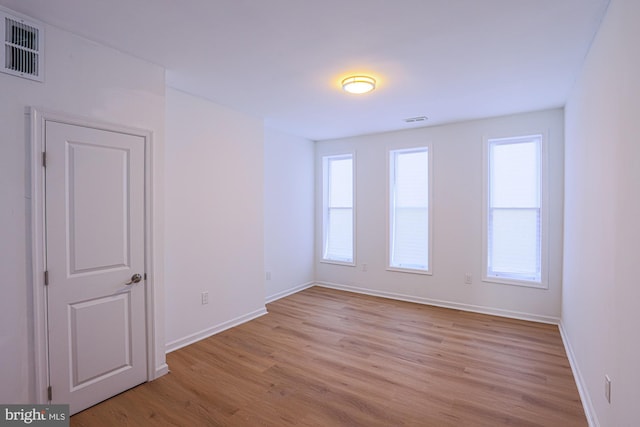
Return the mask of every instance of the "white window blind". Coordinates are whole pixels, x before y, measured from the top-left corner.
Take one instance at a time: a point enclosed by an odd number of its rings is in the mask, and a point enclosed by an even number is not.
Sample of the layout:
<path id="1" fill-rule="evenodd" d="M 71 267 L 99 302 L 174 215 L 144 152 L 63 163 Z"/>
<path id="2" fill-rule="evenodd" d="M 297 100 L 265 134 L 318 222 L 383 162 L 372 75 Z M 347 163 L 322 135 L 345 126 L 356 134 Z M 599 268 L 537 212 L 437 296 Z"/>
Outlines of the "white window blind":
<path id="1" fill-rule="evenodd" d="M 353 154 L 323 157 L 323 260 L 352 263 L 354 258 L 353 253 L 353 232 L 354 228 L 353 193 Z"/>
<path id="2" fill-rule="evenodd" d="M 390 190 L 389 241 L 390 267 L 394 268 L 418 270 L 429 272 L 429 241 L 430 235 L 429 214 L 429 149 L 424 147 L 414 149 L 394 150 L 390 151 Z"/>
<path id="3" fill-rule="evenodd" d="M 536 282 L 541 282 L 542 268 L 542 205 L 541 201 L 542 173 L 541 161 L 542 137 L 538 136 L 488 140 L 488 179 L 487 246 L 487 276 L 491 277 Z"/>

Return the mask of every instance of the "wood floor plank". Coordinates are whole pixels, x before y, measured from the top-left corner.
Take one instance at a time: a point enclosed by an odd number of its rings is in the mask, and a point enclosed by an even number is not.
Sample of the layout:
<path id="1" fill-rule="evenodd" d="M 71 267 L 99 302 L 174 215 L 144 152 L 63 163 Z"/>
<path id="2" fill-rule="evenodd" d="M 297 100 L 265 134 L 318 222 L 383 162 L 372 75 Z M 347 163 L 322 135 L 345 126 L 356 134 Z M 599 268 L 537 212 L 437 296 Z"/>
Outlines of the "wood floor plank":
<path id="1" fill-rule="evenodd" d="M 169 354 L 166 358 L 172 372 L 157 380 L 137 387 L 73 416 L 71 426 L 238 426 L 242 427 L 333 426 L 587 426 L 586 420 L 572 374 L 558 330 L 555 326 L 390 300 L 318 287 L 314 287 L 267 305 L 269 314 Z"/>

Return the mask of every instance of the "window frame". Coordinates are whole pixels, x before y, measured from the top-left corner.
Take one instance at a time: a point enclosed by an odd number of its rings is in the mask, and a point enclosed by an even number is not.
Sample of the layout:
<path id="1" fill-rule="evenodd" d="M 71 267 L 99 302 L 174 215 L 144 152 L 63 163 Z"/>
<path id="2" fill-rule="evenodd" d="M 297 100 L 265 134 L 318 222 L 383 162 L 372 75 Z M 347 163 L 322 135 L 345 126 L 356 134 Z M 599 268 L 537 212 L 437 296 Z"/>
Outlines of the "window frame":
<path id="1" fill-rule="evenodd" d="M 482 281 L 485 282 L 544 289 L 548 289 L 548 256 L 549 252 L 548 241 L 548 214 L 549 210 L 548 195 L 548 171 L 547 146 L 548 136 L 546 132 L 532 132 L 519 136 L 497 137 L 483 137 L 483 177 L 482 206 L 482 234 L 483 254 Z M 489 269 L 489 242 L 490 194 L 490 148 L 493 143 L 504 144 L 510 143 L 514 144 L 528 142 L 535 139 L 539 141 L 540 205 L 540 281 L 517 277 L 519 275 L 503 276 L 491 275 Z"/>
<path id="2" fill-rule="evenodd" d="M 386 183 L 387 181 L 386 202 L 386 271 L 408 273 L 426 275 L 433 275 L 433 165 L 433 150 L 431 142 L 414 146 L 404 147 L 389 147 L 387 150 L 387 166 Z M 419 152 L 426 151 L 427 155 L 428 195 L 427 200 L 428 230 L 427 249 L 428 253 L 427 262 L 427 269 L 394 266 L 391 264 L 392 258 L 392 250 L 391 246 L 393 241 L 392 231 L 393 209 L 393 174 L 394 170 L 392 164 L 394 160 L 395 153 L 402 153 Z"/>
<path id="3" fill-rule="evenodd" d="M 322 196 L 321 203 L 321 216 L 322 220 L 321 224 L 320 255 L 320 262 L 322 263 L 356 267 L 356 155 L 355 151 L 347 151 L 338 153 L 322 155 L 320 160 Z M 325 249 L 327 244 L 328 234 L 328 219 L 329 207 L 327 206 L 329 190 L 328 162 L 332 159 L 337 160 L 347 158 L 351 158 L 352 164 L 352 234 L 352 260 L 346 260 L 325 258 Z"/>

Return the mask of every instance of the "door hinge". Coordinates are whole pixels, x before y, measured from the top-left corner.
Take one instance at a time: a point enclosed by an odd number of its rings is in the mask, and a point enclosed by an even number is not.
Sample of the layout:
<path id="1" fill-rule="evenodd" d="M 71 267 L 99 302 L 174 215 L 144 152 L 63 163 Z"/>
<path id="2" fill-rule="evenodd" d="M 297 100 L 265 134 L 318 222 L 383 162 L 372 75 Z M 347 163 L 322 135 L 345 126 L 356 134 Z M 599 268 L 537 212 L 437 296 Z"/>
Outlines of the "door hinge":
<path id="1" fill-rule="evenodd" d="M 49 276 L 48 271 L 44 271 L 44 285 L 47 286 L 49 285 Z"/>
<path id="2" fill-rule="evenodd" d="M 42 166 L 46 168 L 46 152 L 42 152 Z"/>
<path id="3" fill-rule="evenodd" d="M 50 386 L 48 386 L 47 391 L 47 399 L 50 401 L 52 401 L 52 387 Z"/>

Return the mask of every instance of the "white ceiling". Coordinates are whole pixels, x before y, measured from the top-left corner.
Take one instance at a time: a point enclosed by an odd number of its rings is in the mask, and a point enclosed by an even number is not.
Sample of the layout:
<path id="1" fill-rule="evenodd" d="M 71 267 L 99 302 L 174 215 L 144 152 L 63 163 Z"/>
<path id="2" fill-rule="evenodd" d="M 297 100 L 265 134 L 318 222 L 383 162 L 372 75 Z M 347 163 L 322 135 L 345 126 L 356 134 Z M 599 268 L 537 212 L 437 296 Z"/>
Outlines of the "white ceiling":
<path id="1" fill-rule="evenodd" d="M 168 68 L 168 85 L 263 119 L 268 126 L 314 140 L 318 140 L 422 126 L 426 123 L 406 124 L 402 119 L 418 116 L 429 116 L 428 125 L 563 106 L 607 6 L 608 0 L 59 0 L 0 0 L 0 5 Z M 378 79 L 378 89 L 367 95 L 350 95 L 341 91 L 339 80 L 352 73 L 366 73 Z"/>

